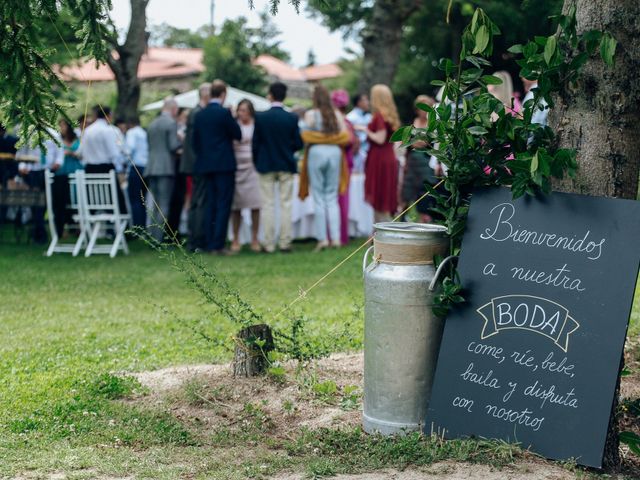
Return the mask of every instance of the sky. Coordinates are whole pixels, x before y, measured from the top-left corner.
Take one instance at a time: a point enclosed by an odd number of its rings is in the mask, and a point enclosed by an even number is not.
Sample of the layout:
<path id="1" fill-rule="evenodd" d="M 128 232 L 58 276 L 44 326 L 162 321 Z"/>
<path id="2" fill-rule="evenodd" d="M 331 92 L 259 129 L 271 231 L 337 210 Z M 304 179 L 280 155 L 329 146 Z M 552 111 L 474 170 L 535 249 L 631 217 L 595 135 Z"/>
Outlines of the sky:
<path id="1" fill-rule="evenodd" d="M 345 47 L 357 50 L 357 45 L 352 41 L 345 43 L 340 32 L 332 33 L 322 25 L 319 19 L 310 19 L 304 11 L 297 15 L 294 8 L 286 0 L 282 0 L 278 14 L 273 18 L 281 33 L 282 47 L 290 53 L 293 65 L 302 66 L 306 64 L 309 50 L 313 49 L 318 64 L 334 62 L 342 57 L 348 57 Z M 148 24 L 153 25 L 164 23 L 180 28 L 189 28 L 194 30 L 204 24 L 208 24 L 210 17 L 210 0 L 150 0 L 147 10 Z M 263 10 L 269 0 L 255 0 L 255 11 L 251 11 L 248 6 L 248 0 L 215 0 L 214 24 L 219 27 L 226 19 L 234 19 L 240 16 L 248 17 L 250 26 L 255 26 L 259 24 L 257 12 Z M 129 0 L 112 0 L 113 9 L 111 15 L 118 29 L 126 30 L 130 17 Z"/>

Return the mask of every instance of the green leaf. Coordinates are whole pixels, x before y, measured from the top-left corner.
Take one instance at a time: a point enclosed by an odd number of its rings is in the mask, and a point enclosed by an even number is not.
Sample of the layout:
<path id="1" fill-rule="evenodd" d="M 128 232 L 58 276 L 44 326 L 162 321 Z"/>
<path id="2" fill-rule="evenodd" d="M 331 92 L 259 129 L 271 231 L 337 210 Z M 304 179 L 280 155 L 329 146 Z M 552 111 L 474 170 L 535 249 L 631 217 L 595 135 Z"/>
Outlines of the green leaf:
<path id="1" fill-rule="evenodd" d="M 640 436 L 639 436 L 633 432 L 629 431 L 624 431 L 619 434 L 619 440 L 627 445 L 634 454 L 640 455 Z"/>
<path id="2" fill-rule="evenodd" d="M 610 67 L 614 65 L 614 56 L 617 45 L 617 41 L 610 33 L 605 33 L 601 40 L 600 46 L 600 50 L 601 56 L 604 62 Z"/>
<path id="3" fill-rule="evenodd" d="M 433 107 L 423 103 L 417 103 L 416 106 L 417 108 L 426 112 L 431 112 L 433 109 Z"/>
<path id="4" fill-rule="evenodd" d="M 548 37 L 545 45 L 544 52 L 544 59 L 548 66 L 550 64 L 551 60 L 556 50 L 557 42 L 555 35 L 551 35 L 553 36 Z"/>
<path id="5" fill-rule="evenodd" d="M 589 55 L 593 54 L 600 43 L 603 36 L 603 32 L 598 30 L 590 30 L 583 33 L 582 36 L 582 40 L 584 43 L 586 51 Z"/>
<path id="6" fill-rule="evenodd" d="M 471 31 L 474 32 L 475 32 L 477 24 L 477 22 L 479 14 L 479 9 L 476 9 L 473 15 L 471 25 Z"/>
<path id="7" fill-rule="evenodd" d="M 533 157 L 531 161 L 530 171 L 531 175 L 534 175 L 538 169 L 539 163 L 538 152 L 536 152 Z"/>
<path id="8" fill-rule="evenodd" d="M 475 37 L 475 45 L 472 53 L 483 53 L 486 49 L 488 45 L 489 41 L 489 32 L 485 25 L 481 25 L 476 32 Z"/>
<path id="9" fill-rule="evenodd" d="M 499 85 L 503 83 L 502 80 L 498 77 L 491 75 L 483 75 L 480 80 L 482 80 L 485 84 L 490 85 Z"/>
<path id="10" fill-rule="evenodd" d="M 481 126 L 473 126 L 468 129 L 469 133 L 471 133 L 473 135 L 483 135 L 487 133 L 488 133 L 487 129 Z"/>
<path id="11" fill-rule="evenodd" d="M 523 46 L 520 44 L 516 44 L 512 46 L 507 50 L 507 51 L 514 54 L 521 54 L 523 51 Z"/>
<path id="12" fill-rule="evenodd" d="M 406 126 L 400 128 L 393 133 L 390 139 L 390 142 L 402 141 L 403 138 L 405 134 L 404 132 L 408 130 L 409 130 L 410 133 L 412 127 L 410 126 Z"/>
<path id="13" fill-rule="evenodd" d="M 408 126 L 404 131 L 402 137 L 402 143 L 406 145 L 409 141 L 412 133 L 413 128 L 410 126 Z"/>

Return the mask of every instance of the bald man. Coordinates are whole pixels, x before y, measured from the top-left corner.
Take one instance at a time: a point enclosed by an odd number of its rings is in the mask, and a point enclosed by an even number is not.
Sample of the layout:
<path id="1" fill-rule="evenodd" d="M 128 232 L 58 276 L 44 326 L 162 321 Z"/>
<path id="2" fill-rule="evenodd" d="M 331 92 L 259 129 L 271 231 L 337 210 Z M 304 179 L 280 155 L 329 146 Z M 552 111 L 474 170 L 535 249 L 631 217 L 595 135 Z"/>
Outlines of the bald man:
<path id="1" fill-rule="evenodd" d="M 177 125 L 176 118 L 179 107 L 173 98 L 167 98 L 160 114 L 151 123 L 148 128 L 149 157 L 144 176 L 148 178 L 149 188 L 155 202 L 147 206 L 152 211 L 150 232 L 154 239 L 161 243 L 164 236 L 165 223 L 168 219 L 171 198 L 174 186 L 176 170 L 175 166 L 174 155 L 181 145 L 177 135 Z M 172 241 L 172 232 L 167 232 Z"/>

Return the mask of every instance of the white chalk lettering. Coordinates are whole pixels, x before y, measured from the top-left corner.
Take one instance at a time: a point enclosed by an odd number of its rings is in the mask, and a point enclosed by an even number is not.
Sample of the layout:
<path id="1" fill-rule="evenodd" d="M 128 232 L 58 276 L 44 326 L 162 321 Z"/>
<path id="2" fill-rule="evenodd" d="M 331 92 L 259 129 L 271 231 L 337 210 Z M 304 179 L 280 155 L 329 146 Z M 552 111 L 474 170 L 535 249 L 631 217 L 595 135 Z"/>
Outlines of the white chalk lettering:
<path id="1" fill-rule="evenodd" d="M 537 368 L 537 364 L 536 366 L 534 362 L 536 358 L 530 354 L 530 350 L 527 350 L 523 353 L 515 351 L 512 352 L 511 357 L 516 364 L 534 369 L 534 372 Z"/>
<path id="2" fill-rule="evenodd" d="M 589 238 L 591 234 L 590 229 L 581 237 L 574 235 L 560 235 L 552 233 L 539 232 L 515 227 L 511 221 L 516 214 L 515 206 L 510 203 L 502 203 L 493 207 L 489 213 L 495 217 L 495 222 L 491 228 L 487 228 L 479 235 L 482 240 L 492 240 L 497 242 L 512 241 L 518 243 L 543 246 L 550 248 L 566 250 L 578 253 L 585 253 L 590 260 L 596 260 L 601 257 L 605 238 L 595 241 Z"/>
<path id="3" fill-rule="evenodd" d="M 551 311 L 545 310 L 540 306 L 536 304 L 532 314 L 530 315 L 531 311 L 526 303 L 520 303 L 514 308 L 512 314 L 512 304 L 505 302 L 500 302 L 496 306 L 498 312 L 497 325 L 506 328 L 524 328 L 540 332 L 550 336 L 554 336 L 561 318 L 559 309 L 555 309 Z"/>
<path id="4" fill-rule="evenodd" d="M 505 402 L 506 403 L 511 397 L 515 390 L 517 386 L 517 382 L 508 382 L 508 385 L 510 389 L 503 397 L 503 402 Z"/>
<path id="5" fill-rule="evenodd" d="M 471 407 L 473 406 L 474 402 L 475 401 L 471 400 L 461 397 L 455 397 L 452 403 L 454 407 L 458 407 L 464 409 L 470 413 L 472 412 Z"/>
<path id="6" fill-rule="evenodd" d="M 491 345 L 483 344 L 473 341 L 468 344 L 467 350 L 472 353 L 479 355 L 491 357 L 499 361 L 497 362 L 502 363 L 506 357 L 503 354 L 503 348 Z"/>
<path id="7" fill-rule="evenodd" d="M 496 267 L 497 266 L 493 263 L 489 263 L 484 267 L 483 272 L 483 274 L 486 276 L 497 276 L 497 272 L 496 274 L 494 270 Z"/>
<path id="8" fill-rule="evenodd" d="M 558 373 L 566 375 L 572 378 L 574 377 L 574 371 L 573 373 L 574 365 L 572 364 L 567 364 L 568 360 L 566 356 L 562 358 L 559 363 L 556 361 L 554 361 L 554 353 L 550 352 L 546 358 L 541 364 L 541 369 L 546 370 L 553 373 Z"/>
<path id="9" fill-rule="evenodd" d="M 511 268 L 512 278 L 523 281 L 528 282 L 546 285 L 551 285 L 569 290 L 573 290 L 581 292 L 585 290 L 581 285 L 581 279 L 573 279 L 566 275 L 562 274 L 571 272 L 567 268 L 567 263 L 562 266 L 554 271 L 558 273 L 548 273 L 530 269 L 526 269 L 523 267 L 515 267 Z"/>
<path id="10" fill-rule="evenodd" d="M 575 393 L 573 388 L 568 392 L 564 394 L 556 393 L 556 388 L 554 384 L 547 388 L 542 388 L 545 387 L 536 380 L 535 383 L 525 388 L 524 395 L 540 399 L 541 403 L 539 408 L 544 408 L 546 403 L 554 404 L 567 407 L 578 408 L 578 400 L 575 396 Z"/>
<path id="11" fill-rule="evenodd" d="M 539 418 L 530 416 L 533 412 L 526 408 L 522 411 L 518 411 L 510 409 L 500 408 L 494 405 L 487 404 L 486 406 L 487 414 L 496 418 L 512 423 L 526 426 L 532 428 L 533 431 L 537 431 L 540 429 L 545 418 L 543 417 Z"/>
<path id="12" fill-rule="evenodd" d="M 479 374 L 473 371 L 474 366 L 473 362 L 471 362 L 464 373 L 459 375 L 466 381 L 480 385 L 487 388 L 497 389 L 501 388 L 497 379 L 498 378 L 493 377 L 493 370 L 490 370 L 485 376 L 484 372 Z"/>

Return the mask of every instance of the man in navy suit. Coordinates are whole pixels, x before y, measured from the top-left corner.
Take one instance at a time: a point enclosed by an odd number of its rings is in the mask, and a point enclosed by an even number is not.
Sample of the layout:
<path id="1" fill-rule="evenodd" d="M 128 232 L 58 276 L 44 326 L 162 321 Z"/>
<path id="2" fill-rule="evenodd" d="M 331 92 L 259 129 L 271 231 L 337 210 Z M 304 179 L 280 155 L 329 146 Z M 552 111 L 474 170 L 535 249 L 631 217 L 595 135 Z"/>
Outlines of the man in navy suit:
<path id="1" fill-rule="evenodd" d="M 256 114 L 252 148 L 255 166 L 260 176 L 260 186 L 263 203 L 262 216 L 262 224 L 264 228 L 264 237 L 263 248 L 265 252 L 270 253 L 274 252 L 276 247 L 275 232 L 275 186 L 279 183 L 280 224 L 279 248 L 282 253 L 291 252 L 292 230 L 291 207 L 293 191 L 293 177 L 297 170 L 297 163 L 293 153 L 302 148 L 303 144 L 298 125 L 298 119 L 295 115 L 284 110 L 283 105 L 287 90 L 286 85 L 277 82 L 270 85 L 268 97 L 272 104 L 270 110 Z"/>
<path id="2" fill-rule="evenodd" d="M 236 161 L 233 148 L 233 140 L 241 140 L 241 131 L 238 124 L 232 116 L 230 111 L 223 106 L 227 91 L 226 84 L 220 80 L 215 80 L 211 86 L 211 99 L 208 105 L 196 114 L 194 121 L 193 146 L 196 157 L 194 168 L 194 174 L 203 176 L 206 187 L 206 197 L 204 211 L 205 250 L 211 253 L 226 254 L 225 244 L 235 184 Z"/>

